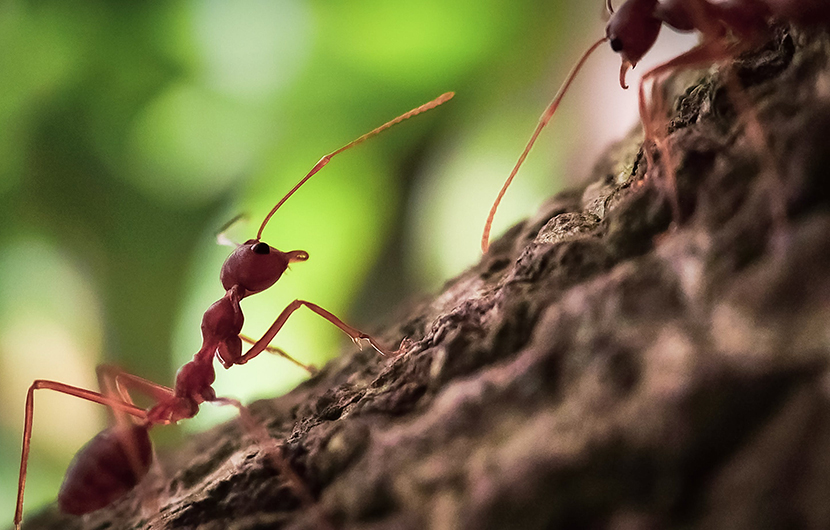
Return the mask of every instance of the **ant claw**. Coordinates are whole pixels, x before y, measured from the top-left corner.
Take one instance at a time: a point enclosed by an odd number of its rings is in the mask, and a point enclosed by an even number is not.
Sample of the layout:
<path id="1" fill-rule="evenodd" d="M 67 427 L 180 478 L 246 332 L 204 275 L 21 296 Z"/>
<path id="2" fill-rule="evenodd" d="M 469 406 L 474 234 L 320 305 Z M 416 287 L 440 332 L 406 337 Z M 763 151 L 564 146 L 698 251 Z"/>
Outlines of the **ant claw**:
<path id="1" fill-rule="evenodd" d="M 401 355 L 407 351 L 415 343 L 407 337 L 404 337 L 401 342 L 398 348 L 394 353 L 396 356 Z"/>

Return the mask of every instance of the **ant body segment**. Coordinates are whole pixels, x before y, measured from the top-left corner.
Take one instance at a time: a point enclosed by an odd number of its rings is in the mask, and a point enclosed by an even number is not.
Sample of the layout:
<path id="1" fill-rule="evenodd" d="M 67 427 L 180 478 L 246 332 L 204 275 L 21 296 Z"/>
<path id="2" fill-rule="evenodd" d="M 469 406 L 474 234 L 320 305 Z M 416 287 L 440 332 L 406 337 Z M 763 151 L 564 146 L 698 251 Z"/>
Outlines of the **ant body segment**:
<path id="1" fill-rule="evenodd" d="M 628 0 L 615 11 L 611 0 L 606 0 L 606 7 L 610 15 L 606 28 L 606 36 L 591 45 L 568 75 L 558 93 L 540 117 L 538 125 L 498 195 L 489 213 L 482 236 L 481 247 L 484 254 L 488 250 L 491 227 L 498 205 L 542 130 L 552 118 L 565 93 L 586 60 L 603 42 L 609 42 L 612 49 L 623 57 L 618 82 L 626 90 L 625 76 L 653 46 L 663 24 L 679 32 L 697 31 L 700 35 L 700 43 L 678 56 L 647 71 L 641 79 L 638 96 L 639 111 L 644 131 L 644 143 L 652 141 L 667 160 L 668 150 L 663 140 L 658 138 L 658 121 L 651 113 L 652 108 L 662 109 L 661 93 L 657 88 L 659 80 L 669 72 L 684 68 L 716 63 L 735 57 L 762 42 L 769 35 L 773 23 L 788 23 L 817 26 L 830 24 L 830 1 L 820 0 Z M 738 109 L 749 115 L 748 131 L 757 145 L 764 145 L 760 125 L 745 103 Z M 651 81 L 651 108 L 646 98 L 645 84 Z M 676 192 L 672 189 L 670 194 L 676 216 L 678 209 Z M 649 168 L 654 167 L 651 152 L 644 148 Z M 673 175 L 669 167 L 669 184 L 674 188 Z"/>
<path id="2" fill-rule="evenodd" d="M 148 473 L 152 459 L 152 447 L 148 432 L 154 425 L 166 425 L 195 416 L 203 402 L 234 406 L 240 411 L 242 422 L 260 443 L 269 443 L 268 434 L 237 400 L 217 397 L 212 387 L 215 377 L 213 362 L 214 356 L 225 369 L 246 363 L 264 351 L 280 354 L 313 373 L 311 369 L 269 344 L 293 312 L 303 305 L 344 331 L 356 343 L 365 340 L 382 355 L 394 355 L 400 352 L 387 350 L 376 339 L 350 326 L 322 307 L 304 300 L 296 300 L 287 306 L 261 338 L 256 341 L 240 334 L 244 320 L 240 302 L 243 298 L 265 290 L 274 285 L 291 263 L 306 261 L 310 255 L 302 250 L 282 252 L 260 240 L 265 226 L 282 204 L 335 156 L 398 123 L 442 104 L 453 97 L 454 93 L 446 93 L 386 123 L 322 158 L 267 214 L 255 237 L 238 246 L 224 262 L 219 276 L 226 294 L 206 310 L 201 323 L 203 342 L 201 349 L 178 372 L 172 389 L 109 366 L 99 366 L 97 371 L 101 393 L 49 380 L 35 380 L 27 392 L 22 450 L 14 524 L 16 529 L 20 528 L 34 411 L 34 394 L 36 390 L 47 389 L 108 406 L 115 414 L 116 424 L 102 431 L 78 452 L 69 467 L 58 497 L 59 508 L 65 513 L 82 515 L 107 506 L 135 487 Z M 270 455 L 304 504 L 313 502 L 312 496 L 282 456 L 279 445 L 274 442 Z M 130 392 L 138 392 L 152 399 L 156 403 L 145 410 L 134 404 Z M 251 348 L 243 354 L 242 341 L 252 343 Z"/>

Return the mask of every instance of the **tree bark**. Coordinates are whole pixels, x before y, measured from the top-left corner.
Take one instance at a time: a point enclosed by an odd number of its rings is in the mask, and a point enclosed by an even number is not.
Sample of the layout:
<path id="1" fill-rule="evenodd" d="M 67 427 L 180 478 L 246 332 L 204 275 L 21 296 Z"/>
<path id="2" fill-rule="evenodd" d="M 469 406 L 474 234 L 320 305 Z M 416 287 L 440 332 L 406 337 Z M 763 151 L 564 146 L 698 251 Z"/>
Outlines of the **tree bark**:
<path id="1" fill-rule="evenodd" d="M 828 34 L 780 32 L 765 48 L 730 65 L 743 89 L 724 90 L 725 69 L 708 75 L 684 91 L 673 110 L 668 143 L 675 172 L 679 211 L 672 213 L 668 172 L 651 144 L 659 163 L 648 169 L 639 131 L 609 150 L 585 188 L 555 195 L 534 217 L 514 227 L 476 264 L 382 335 L 389 344 L 405 336 L 411 341 L 403 355 L 386 360 L 369 351 L 344 354 L 290 394 L 250 405 L 315 501 L 304 503 L 247 430 L 235 421 L 194 437 L 183 447 L 161 457 L 161 471 L 115 505 L 81 518 L 61 516 L 53 509 L 27 519 L 25 528 L 366 528 L 379 529 L 622 528 L 830 528 L 830 75 Z M 762 139 L 746 132 L 753 115 L 761 122 Z"/>

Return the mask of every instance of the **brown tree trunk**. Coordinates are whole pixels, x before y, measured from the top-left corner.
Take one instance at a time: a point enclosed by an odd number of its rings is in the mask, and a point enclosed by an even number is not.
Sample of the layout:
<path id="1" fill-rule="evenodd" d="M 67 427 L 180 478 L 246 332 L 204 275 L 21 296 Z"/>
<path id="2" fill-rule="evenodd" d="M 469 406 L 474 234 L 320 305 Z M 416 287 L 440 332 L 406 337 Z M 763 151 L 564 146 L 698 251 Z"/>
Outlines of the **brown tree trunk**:
<path id="1" fill-rule="evenodd" d="M 156 481 L 109 508 L 82 518 L 61 517 L 52 510 L 28 518 L 26 528 L 366 528 L 379 529 L 708 528 L 830 528 L 830 75 L 827 34 L 781 34 L 767 47 L 732 66 L 744 88 L 738 96 L 722 88 L 722 73 L 706 77 L 679 98 L 668 139 L 676 170 L 680 222 L 673 225 L 664 167 L 647 168 L 640 135 L 633 135 L 608 152 L 586 188 L 556 195 L 535 217 L 513 228 L 473 267 L 383 335 L 389 343 L 405 335 L 412 341 L 404 355 L 386 360 L 367 350 L 342 356 L 287 396 L 249 407 L 283 448 L 289 462 L 317 502 L 305 506 L 237 421 L 192 438 L 186 446 L 161 458 L 167 482 Z M 750 102 L 762 125 L 764 141 L 749 137 L 734 102 Z M 146 498 L 158 499 L 150 510 Z"/>

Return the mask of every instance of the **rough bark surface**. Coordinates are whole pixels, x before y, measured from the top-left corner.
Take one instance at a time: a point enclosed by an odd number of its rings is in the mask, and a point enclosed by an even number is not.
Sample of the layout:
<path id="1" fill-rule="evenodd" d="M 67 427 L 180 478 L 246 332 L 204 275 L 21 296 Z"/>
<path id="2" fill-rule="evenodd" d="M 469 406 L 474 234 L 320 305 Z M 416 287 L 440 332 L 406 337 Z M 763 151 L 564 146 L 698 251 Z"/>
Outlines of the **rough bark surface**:
<path id="1" fill-rule="evenodd" d="M 606 154 L 587 188 L 557 195 L 533 218 L 513 228 L 473 267 L 382 335 L 390 343 L 405 335 L 412 341 L 404 355 L 386 360 L 369 351 L 343 355 L 287 396 L 250 405 L 317 501 L 305 506 L 237 421 L 195 437 L 185 446 L 161 457 L 164 476 L 108 508 L 81 518 L 62 517 L 53 510 L 27 517 L 25 528 L 153 528 L 246 529 L 319 527 L 389 529 L 696 528 L 719 529 L 830 528 L 830 73 L 827 34 L 782 33 L 762 51 L 744 57 L 733 66 L 744 89 L 738 99 L 722 88 L 722 73 L 712 73 L 685 91 L 676 104 L 669 139 L 677 176 L 680 222 L 673 225 L 662 167 L 646 168 L 640 137 L 633 135 Z M 732 101 L 749 100 L 763 125 L 764 144 L 749 139 Z"/>

